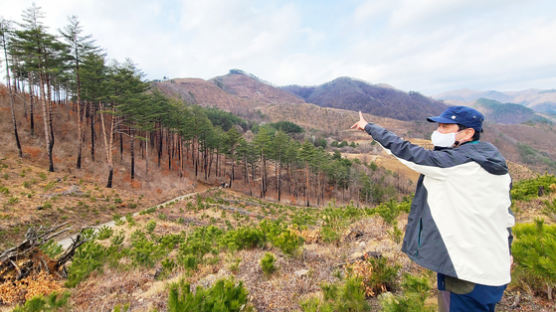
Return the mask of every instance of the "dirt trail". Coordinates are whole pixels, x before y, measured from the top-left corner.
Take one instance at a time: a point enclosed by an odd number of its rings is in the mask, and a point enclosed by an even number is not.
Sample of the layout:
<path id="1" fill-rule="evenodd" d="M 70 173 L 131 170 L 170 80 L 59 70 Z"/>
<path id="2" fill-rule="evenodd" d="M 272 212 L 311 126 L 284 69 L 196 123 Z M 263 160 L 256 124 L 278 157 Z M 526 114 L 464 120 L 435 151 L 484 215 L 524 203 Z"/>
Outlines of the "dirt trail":
<path id="1" fill-rule="evenodd" d="M 184 194 L 164 202 L 155 206 L 156 209 L 163 207 L 173 202 L 181 201 L 192 197 L 198 194 L 214 190 L 214 188 L 210 188 L 204 191 L 200 191 Z M 72 242 L 78 234 L 74 234 L 58 241 L 58 242 L 62 247 L 64 249 L 71 245 Z M 97 225 L 92 227 L 95 231 L 104 226 L 110 227 L 111 228 L 115 226 L 115 221 L 111 219 L 111 221 Z M 140 214 L 144 209 L 133 214 L 134 217 Z"/>

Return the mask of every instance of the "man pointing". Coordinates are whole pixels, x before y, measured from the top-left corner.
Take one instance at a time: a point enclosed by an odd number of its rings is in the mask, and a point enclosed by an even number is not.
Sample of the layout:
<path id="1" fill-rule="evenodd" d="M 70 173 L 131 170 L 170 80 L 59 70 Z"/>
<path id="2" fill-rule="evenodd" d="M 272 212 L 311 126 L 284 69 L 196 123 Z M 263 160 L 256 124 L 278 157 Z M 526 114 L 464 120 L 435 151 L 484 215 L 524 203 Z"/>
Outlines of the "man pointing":
<path id="1" fill-rule="evenodd" d="M 493 144 L 479 141 L 484 116 L 473 108 L 462 106 L 452 106 L 438 116 L 426 118 L 431 122 L 438 122 L 438 129 L 430 136 L 435 150 L 428 150 L 404 140 L 376 124 L 368 123 L 359 111 L 360 120 L 351 127 L 365 131 L 388 152 L 392 154 L 405 165 L 421 174 L 412 203 L 402 247 L 402 251 L 418 264 L 438 273 L 439 310 L 448 312 L 493 311 L 511 278 L 510 273 L 511 260 L 510 247 L 512 239 L 511 228 L 514 224 L 514 218 L 509 209 L 511 204 L 509 195 L 511 180 L 505 160 Z"/>

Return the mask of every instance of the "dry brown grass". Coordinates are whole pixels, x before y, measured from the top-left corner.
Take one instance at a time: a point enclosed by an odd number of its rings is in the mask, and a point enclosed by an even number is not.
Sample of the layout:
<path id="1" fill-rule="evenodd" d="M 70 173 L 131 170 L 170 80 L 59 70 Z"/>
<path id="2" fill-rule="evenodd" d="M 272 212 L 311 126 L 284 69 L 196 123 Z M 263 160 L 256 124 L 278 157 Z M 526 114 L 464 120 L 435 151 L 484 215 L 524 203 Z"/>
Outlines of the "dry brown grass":
<path id="1" fill-rule="evenodd" d="M 0 302 L 4 305 L 12 305 L 24 302 L 36 296 L 47 295 L 57 291 L 59 293 L 63 290 L 62 281 L 55 279 L 54 276 L 42 271 L 39 273 L 33 273 L 25 278 L 14 282 L 10 281 L 0 284 Z"/>

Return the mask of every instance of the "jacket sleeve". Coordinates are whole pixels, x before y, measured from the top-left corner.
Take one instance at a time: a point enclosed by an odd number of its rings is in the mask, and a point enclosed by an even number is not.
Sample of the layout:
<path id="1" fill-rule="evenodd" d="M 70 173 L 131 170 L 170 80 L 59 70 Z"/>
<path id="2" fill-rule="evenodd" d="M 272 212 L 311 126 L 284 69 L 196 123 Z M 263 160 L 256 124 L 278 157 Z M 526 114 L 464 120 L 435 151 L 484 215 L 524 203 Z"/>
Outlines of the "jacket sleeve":
<path id="1" fill-rule="evenodd" d="M 450 167 L 465 163 L 470 160 L 462 154 L 457 152 L 452 149 L 437 151 L 428 150 L 419 146 L 402 139 L 393 133 L 375 124 L 369 123 L 365 127 L 365 131 L 369 134 L 388 152 L 392 154 L 406 166 L 426 176 L 437 179 L 444 179 L 446 175 L 444 168 Z"/>

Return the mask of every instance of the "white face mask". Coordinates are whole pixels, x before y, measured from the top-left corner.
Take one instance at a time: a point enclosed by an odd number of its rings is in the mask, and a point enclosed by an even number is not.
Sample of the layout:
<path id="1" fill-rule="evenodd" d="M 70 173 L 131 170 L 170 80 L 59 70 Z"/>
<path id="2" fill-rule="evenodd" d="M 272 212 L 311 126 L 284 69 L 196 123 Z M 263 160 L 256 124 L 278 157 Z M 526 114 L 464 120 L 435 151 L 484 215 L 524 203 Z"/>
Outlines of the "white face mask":
<path id="1" fill-rule="evenodd" d="M 434 146 L 441 147 L 452 147 L 455 143 L 456 133 L 441 133 L 436 130 L 432 133 L 431 138 L 431 140 Z"/>

